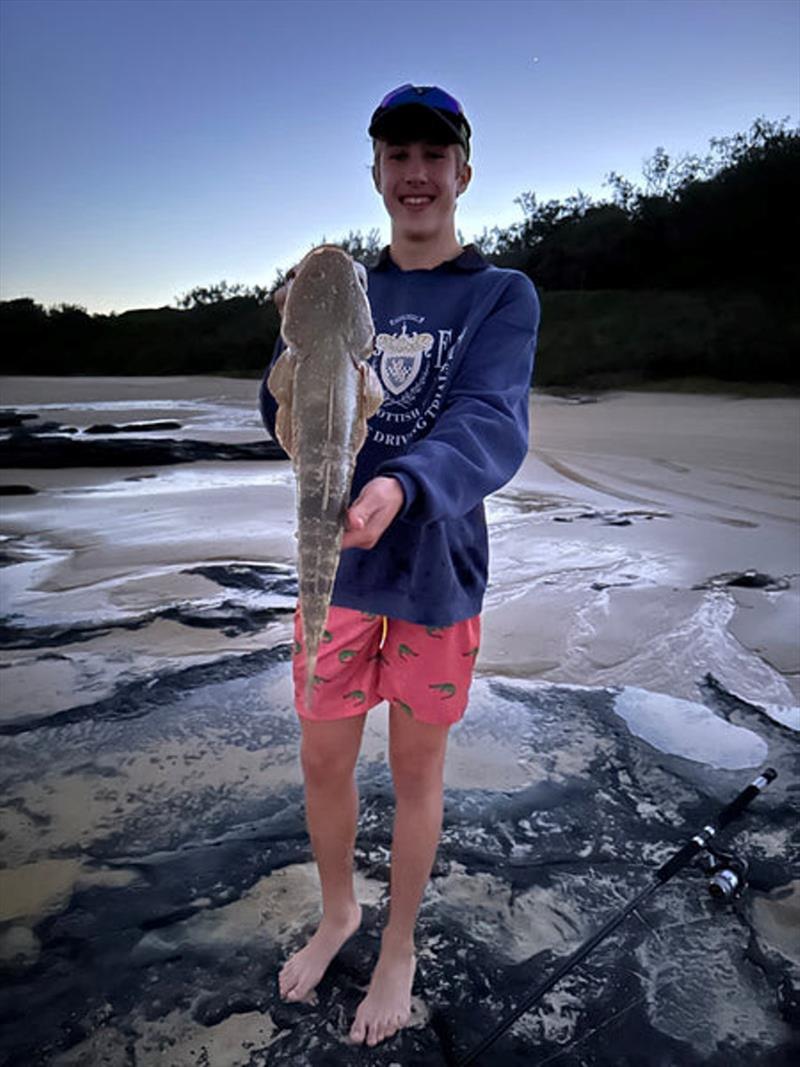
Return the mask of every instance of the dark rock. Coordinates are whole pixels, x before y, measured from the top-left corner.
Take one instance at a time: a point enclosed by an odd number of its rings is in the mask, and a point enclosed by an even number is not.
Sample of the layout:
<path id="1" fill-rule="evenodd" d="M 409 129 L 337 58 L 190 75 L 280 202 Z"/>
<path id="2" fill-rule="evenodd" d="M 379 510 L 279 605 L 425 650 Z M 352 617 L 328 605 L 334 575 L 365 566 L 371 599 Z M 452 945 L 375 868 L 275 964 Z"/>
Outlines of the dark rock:
<path id="1" fill-rule="evenodd" d="M 122 424 L 95 424 L 85 428 L 84 433 L 91 434 L 107 434 L 137 432 L 148 432 L 181 429 L 182 424 L 172 420 L 154 420 L 146 422 L 137 422 Z"/>
<path id="2" fill-rule="evenodd" d="M 178 606 L 166 609 L 161 613 L 162 617 L 180 622 L 184 625 L 205 629 L 217 629 L 226 636 L 232 637 L 247 633 L 254 633 L 264 629 L 275 620 L 276 615 L 294 612 L 294 605 L 281 608 L 252 609 L 231 601 L 225 601 L 214 607 L 207 607 L 200 614 L 192 606 Z"/>
<path id="3" fill-rule="evenodd" d="M 20 484 L 11 484 L 9 485 L 0 486 L 0 495 L 4 495 L 8 496 L 15 495 L 32 495 L 36 494 L 40 491 L 28 485 Z"/>
<path id="4" fill-rule="evenodd" d="M 159 619 L 169 619 L 185 625 L 202 629 L 216 629 L 228 636 L 257 632 L 264 629 L 279 616 L 294 611 L 294 605 L 254 608 L 247 605 L 227 600 L 217 605 L 174 605 L 142 616 L 65 625 L 54 624 L 32 627 L 18 626 L 8 619 L 0 619 L 0 644 L 6 648 L 50 648 L 87 642 L 116 630 L 125 631 L 139 630 Z M 271 591 L 297 596 L 296 579 L 281 577 Z"/>
<path id="5" fill-rule="evenodd" d="M 20 718 L 0 725 L 0 735 L 15 736 L 34 731 L 90 721 L 116 721 L 145 716 L 154 708 L 175 700 L 178 695 L 194 688 L 218 681 L 251 676 L 263 671 L 268 665 L 290 657 L 290 646 L 279 646 L 242 655 L 225 656 L 209 663 L 198 664 L 176 671 L 167 670 L 154 677 L 118 684 L 110 697 L 54 713 L 46 717 L 37 716 L 31 719 Z"/>
<path id="6" fill-rule="evenodd" d="M 195 1020 L 208 1027 L 215 1026 L 234 1014 L 242 1014 L 259 1010 L 261 1006 L 261 998 L 253 993 L 235 991 L 230 993 L 226 992 L 216 994 L 198 1004 L 193 1013 Z"/>
<path id="7" fill-rule="evenodd" d="M 59 436 L 41 436 L 23 431 L 18 431 L 0 442 L 0 468 L 36 468 L 59 469 L 73 467 L 106 467 L 173 464 L 200 461 L 250 461 L 283 460 L 288 458 L 282 448 L 270 440 L 237 444 L 171 439 L 154 440 L 70 439 Z"/>
<path id="8" fill-rule="evenodd" d="M 765 710 L 756 704 L 747 702 L 729 691 L 725 687 L 712 673 L 708 672 L 699 686 L 704 697 L 704 702 L 708 704 L 727 721 L 734 724 L 750 726 L 754 718 L 760 720 L 762 732 L 766 732 L 768 736 L 772 734 L 782 734 L 796 738 L 796 731 L 772 718 Z"/>
<path id="9" fill-rule="evenodd" d="M 0 411 L 0 430 L 14 428 L 22 426 L 25 421 L 36 420 L 38 416 L 32 413 L 23 414 L 12 410 Z"/>
<path id="10" fill-rule="evenodd" d="M 620 526 L 625 526 L 632 525 L 632 519 L 623 514 L 612 512 L 585 511 L 572 516 L 555 516 L 553 521 L 559 522 L 570 523 L 576 519 L 597 520 L 601 521 L 603 525 Z M 644 517 L 652 518 L 651 514 Z"/>
<path id="11" fill-rule="evenodd" d="M 68 427 L 58 422 L 52 421 L 44 421 L 31 426 L 18 426 L 11 429 L 11 439 L 35 438 L 41 435 L 64 434 L 74 435 L 78 433 L 77 427 Z"/>
<path id="12" fill-rule="evenodd" d="M 768 591 L 782 591 L 790 588 L 790 583 L 785 577 L 776 578 L 753 569 L 741 572 L 725 572 L 711 577 L 702 582 L 691 587 L 696 590 L 722 588 L 726 587 L 737 588 L 760 589 Z"/>
<path id="13" fill-rule="evenodd" d="M 296 572 L 278 564 L 230 564 L 226 565 L 204 565 L 188 569 L 185 573 L 198 574 L 226 588 L 262 591 L 278 595 L 297 597 L 298 591 Z"/>
<path id="14" fill-rule="evenodd" d="M 24 414 L 13 411 L 0 412 L 0 432 L 9 431 L 15 436 L 20 435 L 28 435 L 35 436 L 43 434 L 78 434 L 77 427 L 68 427 L 56 421 L 40 421 L 40 415 L 33 413 Z M 25 423 L 33 423 L 26 426 Z"/>
<path id="15" fill-rule="evenodd" d="M 504 795 L 490 801 L 484 809 L 484 825 L 488 826 L 501 821 L 513 822 L 529 816 L 533 811 L 545 811 L 564 806 L 574 798 L 591 791 L 589 787 L 576 782 L 566 786 L 548 781 L 542 781 L 517 791 L 508 797 Z"/>
<path id="16" fill-rule="evenodd" d="M 778 992 L 778 1000 L 781 1016 L 786 1022 L 795 1027 L 800 1027 L 800 991 L 787 974 L 781 981 Z"/>

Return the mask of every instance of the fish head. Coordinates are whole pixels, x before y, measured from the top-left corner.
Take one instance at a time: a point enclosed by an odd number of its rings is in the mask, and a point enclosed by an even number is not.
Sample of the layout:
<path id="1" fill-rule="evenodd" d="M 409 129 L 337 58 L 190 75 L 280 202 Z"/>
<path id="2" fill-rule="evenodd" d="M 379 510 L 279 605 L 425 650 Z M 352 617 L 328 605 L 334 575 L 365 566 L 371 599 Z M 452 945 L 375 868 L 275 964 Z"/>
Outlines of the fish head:
<path id="1" fill-rule="evenodd" d="M 366 269 L 335 245 L 322 245 L 308 253 L 299 265 L 287 297 L 283 315 L 282 332 L 285 341 L 293 349 L 298 360 L 315 356 L 321 345 L 329 346 L 354 359 L 364 359 L 370 355 L 373 347 L 374 329 L 370 308 L 366 293 Z"/>

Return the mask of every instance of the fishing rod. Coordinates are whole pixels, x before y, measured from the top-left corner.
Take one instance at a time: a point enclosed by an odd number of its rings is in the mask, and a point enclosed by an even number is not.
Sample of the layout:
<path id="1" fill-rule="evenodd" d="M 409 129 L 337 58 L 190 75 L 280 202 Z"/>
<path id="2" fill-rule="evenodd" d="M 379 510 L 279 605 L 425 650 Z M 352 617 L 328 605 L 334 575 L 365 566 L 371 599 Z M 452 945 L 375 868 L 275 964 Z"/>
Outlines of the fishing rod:
<path id="1" fill-rule="evenodd" d="M 571 954 L 553 973 L 530 992 L 512 1012 L 508 1013 L 480 1043 L 459 1059 L 448 1058 L 448 1062 L 456 1067 L 468 1067 L 482 1055 L 524 1014 L 539 1001 L 569 972 L 581 962 L 627 918 L 632 912 L 696 857 L 709 877 L 709 891 L 717 900 L 728 901 L 739 896 L 746 884 L 747 864 L 731 854 L 721 852 L 711 843 L 718 833 L 745 810 L 749 805 L 778 775 L 773 768 L 767 768 L 655 872 L 651 883 Z"/>

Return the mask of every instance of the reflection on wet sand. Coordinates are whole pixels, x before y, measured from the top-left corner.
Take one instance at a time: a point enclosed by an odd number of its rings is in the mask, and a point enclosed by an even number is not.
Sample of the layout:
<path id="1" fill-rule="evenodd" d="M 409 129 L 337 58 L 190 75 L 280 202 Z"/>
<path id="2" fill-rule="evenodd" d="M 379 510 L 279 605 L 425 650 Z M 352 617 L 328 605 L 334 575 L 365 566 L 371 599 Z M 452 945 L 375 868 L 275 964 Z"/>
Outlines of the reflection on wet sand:
<path id="1" fill-rule="evenodd" d="M 468 1048 L 566 953 L 639 890 L 697 821 L 727 801 L 767 762 L 781 775 L 743 822 L 732 844 L 750 860 L 751 888 L 733 912 L 711 902 L 697 871 L 678 878 L 502 1038 L 488 1063 L 616 1064 L 648 1047 L 661 1063 L 787 1063 L 798 986 L 797 884 L 792 872 L 800 665 L 792 628 L 798 619 L 796 408 L 792 401 L 637 396 L 606 396 L 590 406 L 537 397 L 531 406 L 537 444 L 514 483 L 487 502 L 494 554 L 479 672 L 468 715 L 450 738 L 443 842 L 422 912 L 413 1026 L 371 1054 L 377 1063 L 441 1064 L 443 1035 Z M 392 802 L 386 755 L 386 708 L 370 713 L 359 768 L 362 808 L 356 870 L 366 921 L 332 966 L 312 1006 L 281 1004 L 274 979 L 281 962 L 315 924 L 320 898 L 304 822 L 288 659 L 294 589 L 292 484 L 286 462 L 218 462 L 172 467 L 3 471 L 5 484 L 28 483 L 38 493 L 4 499 L 2 713 L 0 717 L 0 966 L 3 970 L 1 1063 L 79 1067 L 87 1064 L 240 1067 L 364 1062 L 345 1037 L 374 960 L 379 919 L 387 905 Z M 259 438 L 252 381 L 72 379 L 46 416 L 82 428 L 94 422 L 178 417 L 185 438 L 245 442 Z M 33 411 L 44 382 L 6 380 L 4 403 Z M 628 485 L 647 487 L 632 508 Z"/>

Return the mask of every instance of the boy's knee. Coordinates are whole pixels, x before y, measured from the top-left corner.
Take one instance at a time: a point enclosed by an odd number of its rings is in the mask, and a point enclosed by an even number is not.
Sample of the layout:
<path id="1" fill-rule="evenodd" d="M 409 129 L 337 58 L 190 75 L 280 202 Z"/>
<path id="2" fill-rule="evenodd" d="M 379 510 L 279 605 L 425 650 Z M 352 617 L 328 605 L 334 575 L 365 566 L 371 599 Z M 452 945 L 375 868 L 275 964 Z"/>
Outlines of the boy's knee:
<path id="1" fill-rule="evenodd" d="M 351 753 L 333 750 L 327 746 L 321 746 L 304 743 L 301 748 L 301 764 L 305 780 L 315 784 L 330 784 L 341 783 L 352 777 L 356 762 Z"/>
<path id="2" fill-rule="evenodd" d="M 444 762 L 442 753 L 428 753 L 408 747 L 404 747 L 390 751 L 390 765 L 396 793 L 406 793 L 418 797 L 426 793 L 435 792 L 442 787 Z"/>

